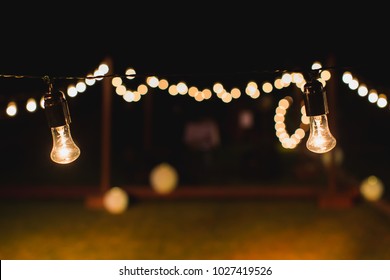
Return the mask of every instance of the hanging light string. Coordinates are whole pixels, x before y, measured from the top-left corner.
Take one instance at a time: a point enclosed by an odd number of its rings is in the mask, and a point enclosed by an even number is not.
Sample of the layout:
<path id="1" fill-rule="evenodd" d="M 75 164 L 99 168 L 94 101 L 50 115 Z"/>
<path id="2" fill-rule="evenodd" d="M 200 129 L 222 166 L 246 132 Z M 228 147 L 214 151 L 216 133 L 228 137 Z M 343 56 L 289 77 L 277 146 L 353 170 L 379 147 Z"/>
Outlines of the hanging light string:
<path id="1" fill-rule="evenodd" d="M 342 81 L 353 91 L 358 95 L 361 97 L 365 97 L 370 103 L 375 104 L 376 104 L 378 108 L 389 108 L 388 105 L 387 95 L 383 93 L 380 93 L 377 89 L 373 88 L 369 88 L 366 84 L 358 79 L 356 75 L 352 74 L 352 72 L 350 71 L 345 71 L 342 76 Z"/>
<path id="2" fill-rule="evenodd" d="M 171 84 L 165 79 L 159 79 L 155 74 L 140 74 L 130 67 L 124 75 L 112 74 L 107 74 L 109 69 L 106 64 L 102 63 L 95 69 L 93 73 L 85 76 L 66 76 L 50 77 L 50 83 L 58 80 L 79 81 L 75 83 L 68 84 L 67 95 L 74 98 L 78 93 L 86 90 L 87 85 L 91 86 L 104 78 L 112 78 L 112 83 L 115 88 L 116 93 L 123 96 L 124 100 L 128 102 L 137 102 L 142 96 L 148 92 L 148 88 L 157 87 L 156 82 L 161 90 L 167 89 L 171 95 L 182 94 L 186 94 L 188 89 L 186 81 L 181 82 L 177 84 Z M 227 102 L 239 97 L 242 94 L 238 88 L 232 88 L 231 93 L 227 93 L 224 86 L 220 83 L 215 83 L 214 90 L 218 97 Z M 246 75 L 250 74 L 254 75 L 265 74 L 280 74 L 287 71 L 277 69 L 273 70 L 244 72 L 228 73 L 218 73 L 219 77 L 220 75 Z M 198 101 L 206 100 L 211 98 L 212 93 L 210 89 L 206 89 L 199 95 L 196 87 L 192 87 L 189 95 L 193 97 Z M 0 78 L 31 79 L 39 79 L 44 80 L 47 84 L 49 76 L 18 75 L 9 74 L 1 74 Z M 130 80 L 141 77 L 146 78 L 146 83 L 139 84 L 137 88 L 132 90 L 127 89 L 126 85 L 121 82 L 126 79 Z M 12 101 L 9 101 L 6 111 L 8 116 L 13 117 L 17 114 L 17 103 L 13 100 L 17 99 L 13 96 Z M 167 77 L 184 77 L 200 75 L 207 76 L 215 76 L 217 73 L 200 73 L 202 74 L 167 74 L 162 76 Z M 30 112 L 35 112 L 37 107 L 35 98 L 27 98 L 26 109 Z M 255 99 L 259 94 L 255 91 L 249 90 L 249 95 Z M 43 99 L 41 98 L 40 103 L 42 109 L 43 107 Z"/>
<path id="3" fill-rule="evenodd" d="M 122 97 L 127 102 L 136 102 L 152 88 L 157 88 L 168 91 L 169 95 L 183 95 L 187 94 L 192 97 L 197 101 L 201 101 L 210 99 L 213 93 L 224 102 L 228 103 L 242 95 L 242 91 L 237 87 L 233 87 L 229 89 L 219 82 L 214 82 L 212 88 L 199 89 L 195 86 L 188 86 L 186 81 L 181 81 L 177 83 L 173 83 L 167 80 L 167 78 L 193 76 L 208 76 L 247 75 L 251 74 L 255 76 L 262 74 L 272 74 L 276 76 L 274 82 L 264 81 L 262 85 L 263 92 L 270 92 L 275 89 L 280 89 L 286 87 L 284 80 L 290 73 L 303 73 L 302 69 L 294 72 L 287 70 L 276 69 L 272 70 L 226 73 L 169 74 L 162 75 L 146 74 L 139 74 L 132 68 L 128 68 L 125 74 L 121 75 L 115 74 L 108 74 L 108 66 L 103 63 L 92 73 L 85 76 L 64 76 L 50 77 L 50 83 L 58 80 L 77 81 L 79 82 L 69 84 L 67 92 L 70 97 L 76 96 L 80 92 L 86 90 L 86 85 L 92 85 L 104 78 L 112 78 L 112 84 L 115 88 L 115 92 Z M 383 93 L 379 93 L 375 88 L 368 89 L 366 85 L 358 80 L 347 67 L 346 70 L 343 75 L 343 81 L 348 85 L 350 89 L 356 91 L 359 96 L 366 97 L 370 103 L 376 103 L 379 108 L 388 108 L 387 96 Z M 244 91 L 249 97 L 256 98 L 260 97 L 261 90 L 256 82 L 249 81 Z M 6 74 L 0 74 L 0 78 L 25 79 L 40 79 L 45 81 L 49 76 L 24 75 Z M 323 80 L 330 79 L 322 77 L 329 76 L 330 71 L 337 68 L 333 66 L 329 67 L 323 67 L 320 63 L 314 62 L 312 67 L 317 63 L 316 67 L 321 69 L 321 75 Z M 145 83 L 141 83 L 131 89 L 126 86 L 125 80 L 132 80 L 136 78 L 145 78 Z M 34 105 L 29 106 L 28 104 L 33 104 L 33 98 L 27 98 L 26 107 L 29 112 L 34 112 Z M 16 106 L 16 102 L 10 100 L 11 107 Z M 17 113 L 8 115 L 12 117 Z M 281 80 L 283 85 L 279 86 Z M 15 100 L 15 96 L 11 99 Z"/>
<path id="4" fill-rule="evenodd" d="M 163 75 L 147 74 L 140 74 L 136 72 L 134 68 L 128 68 L 125 74 L 120 75 L 116 74 L 107 74 L 109 70 L 107 64 L 101 63 L 92 73 L 85 76 L 59 76 L 55 77 L 26 75 L 0 74 L 0 78 L 31 79 L 39 79 L 51 84 L 57 80 L 77 81 L 69 84 L 67 90 L 67 96 L 74 97 L 86 90 L 87 86 L 91 86 L 105 78 L 112 78 L 112 85 L 115 89 L 116 94 L 120 96 L 127 102 L 137 102 L 153 88 L 158 88 L 163 91 L 167 91 L 171 96 L 180 95 L 188 95 L 198 102 L 209 100 L 213 95 L 217 97 L 225 103 L 229 103 L 245 94 L 254 99 L 259 98 L 262 93 L 268 94 L 276 90 L 281 90 L 294 84 L 301 89 L 305 81 L 302 74 L 303 70 L 293 71 L 277 69 L 272 70 L 226 73 L 168 74 Z M 277 77 L 272 81 L 263 81 L 260 86 L 255 80 L 249 80 L 243 90 L 238 87 L 234 87 L 228 88 L 220 82 L 216 81 L 211 88 L 200 89 L 195 86 L 189 86 L 186 81 L 181 81 L 174 83 L 167 79 L 195 76 L 208 76 L 213 77 L 217 76 L 240 75 L 251 75 L 258 76 L 262 74 L 271 75 Z M 294 148 L 304 136 L 304 132 L 308 130 L 308 119 L 306 115 L 303 104 L 301 104 L 301 124 L 290 137 L 284 122 L 284 118 L 288 108 L 292 103 L 291 97 L 286 97 L 278 105 L 275 111 L 275 132 L 282 145 L 286 148 Z M 348 85 L 351 90 L 356 90 L 360 97 L 366 96 L 371 103 L 376 103 L 379 108 L 386 108 L 388 104 L 386 95 L 382 93 L 379 95 L 375 89 L 368 89 L 363 82 L 361 84 L 348 68 L 344 68 L 347 69 L 343 75 L 343 81 Z M 331 77 L 330 70 L 336 69 L 336 67 L 324 67 L 318 62 L 314 62 L 311 67 L 317 69 L 321 70 L 321 80 L 324 86 Z M 9 101 L 7 108 L 7 114 L 11 117 L 16 115 L 17 111 L 17 104 L 13 101 Z M 34 112 L 37 107 L 34 98 L 28 98 L 26 104 L 26 109 L 30 112 Z M 131 88 L 127 86 L 126 80 L 132 80 L 136 78 L 144 78 L 146 83 L 139 83 Z M 43 108 L 43 101 L 41 98 L 40 107 Z"/>

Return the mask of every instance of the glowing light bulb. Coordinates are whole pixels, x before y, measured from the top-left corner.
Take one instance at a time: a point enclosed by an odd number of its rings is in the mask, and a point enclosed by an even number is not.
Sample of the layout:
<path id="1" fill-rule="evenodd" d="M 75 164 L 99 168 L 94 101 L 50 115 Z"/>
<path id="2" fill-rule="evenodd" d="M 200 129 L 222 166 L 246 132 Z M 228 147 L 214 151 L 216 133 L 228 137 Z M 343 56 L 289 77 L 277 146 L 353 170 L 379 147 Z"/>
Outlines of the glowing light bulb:
<path id="1" fill-rule="evenodd" d="M 310 116 L 310 132 L 309 137 L 306 143 L 307 149 L 313 152 L 318 153 L 325 153 L 333 149 L 336 145 L 336 140 L 331 133 L 328 126 L 327 115 L 321 115 L 319 116 Z"/>
<path id="2" fill-rule="evenodd" d="M 67 124 L 62 126 L 56 127 L 52 127 L 51 130 L 52 135 L 53 145 L 50 156 L 53 161 L 57 163 L 63 164 L 67 164 L 72 162 L 78 158 L 80 154 L 80 150 L 78 146 L 74 142 L 71 135 L 69 125 Z"/>
<path id="3" fill-rule="evenodd" d="M 52 88 L 50 84 L 49 92 L 44 95 L 44 106 L 46 115 L 52 135 L 53 145 L 50 155 L 50 158 L 55 162 L 61 164 L 67 164 L 72 162 L 78 158 L 80 154 L 80 149 L 74 142 L 71 135 L 69 125 L 71 121 L 65 94 L 61 91 L 50 92 Z"/>
<path id="4" fill-rule="evenodd" d="M 336 140 L 331 133 L 328 126 L 327 113 L 328 115 L 328 106 L 325 91 L 321 82 L 317 79 L 319 74 L 318 70 L 314 70 L 308 74 L 307 81 L 303 89 L 303 93 L 306 114 L 310 119 L 310 133 L 306 145 L 307 149 L 316 153 L 325 153 L 333 149 L 336 145 Z"/>

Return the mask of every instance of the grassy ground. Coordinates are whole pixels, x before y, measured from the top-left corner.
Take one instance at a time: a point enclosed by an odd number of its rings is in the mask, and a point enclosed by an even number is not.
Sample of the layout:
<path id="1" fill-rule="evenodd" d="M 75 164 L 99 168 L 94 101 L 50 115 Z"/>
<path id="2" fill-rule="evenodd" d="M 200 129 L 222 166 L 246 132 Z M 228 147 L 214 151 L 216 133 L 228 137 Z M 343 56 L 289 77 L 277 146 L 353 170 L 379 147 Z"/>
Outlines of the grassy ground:
<path id="1" fill-rule="evenodd" d="M 349 209 L 320 209 L 314 200 L 306 200 L 224 199 L 147 200 L 135 202 L 130 201 L 128 209 L 122 214 L 110 214 L 102 209 L 88 209 L 82 200 L 22 200 L 0 200 L 0 259 L 242 259 L 390 259 L 390 221 L 388 217 L 367 203 L 362 202 Z"/>

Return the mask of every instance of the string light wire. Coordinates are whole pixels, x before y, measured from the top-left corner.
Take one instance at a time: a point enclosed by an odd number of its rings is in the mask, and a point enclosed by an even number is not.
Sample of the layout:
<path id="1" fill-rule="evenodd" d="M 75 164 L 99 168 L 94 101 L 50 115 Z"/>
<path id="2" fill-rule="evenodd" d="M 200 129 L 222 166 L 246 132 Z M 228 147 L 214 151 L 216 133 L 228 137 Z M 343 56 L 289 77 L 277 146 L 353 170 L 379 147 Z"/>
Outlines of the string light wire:
<path id="1" fill-rule="evenodd" d="M 274 88 L 281 89 L 295 83 L 302 91 L 305 80 L 304 78 L 292 81 L 292 75 L 304 73 L 306 74 L 314 69 L 319 73 L 326 74 L 326 78 L 322 76 L 322 81 L 325 87 L 325 80 L 330 79 L 330 71 L 335 70 L 340 68 L 334 66 L 324 67 L 319 63 L 314 62 L 311 69 L 294 69 L 294 71 L 285 69 L 260 70 L 242 72 L 216 73 L 185 73 L 155 74 L 145 73 L 141 74 L 130 68 L 133 71 L 126 71 L 126 74 L 108 74 L 108 69 L 101 70 L 100 67 L 109 67 L 103 63 L 95 70 L 94 74 L 90 74 L 85 76 L 50 76 L 6 74 L 0 74 L 0 78 L 11 79 L 39 79 L 46 83 L 49 87 L 49 92 L 51 91 L 54 82 L 61 80 L 72 81 L 77 81 L 85 80 L 88 85 L 92 85 L 96 81 L 106 78 L 112 78 L 112 84 L 116 89 L 116 93 L 123 96 L 123 99 L 128 102 L 137 101 L 148 92 L 148 87 L 158 87 L 162 90 L 167 90 L 172 95 L 182 95 L 187 94 L 192 97 L 197 101 L 203 101 L 211 98 L 213 91 L 223 102 L 228 103 L 241 96 L 241 92 L 239 88 L 235 87 L 229 90 L 219 82 L 215 82 L 212 89 L 205 89 L 201 90 L 194 86 L 189 86 L 183 81 L 176 84 L 171 84 L 165 78 L 204 77 L 225 77 L 252 76 L 258 78 L 262 75 L 273 75 L 276 77 L 273 84 L 268 81 L 264 81 L 262 88 L 258 87 L 257 83 L 252 81 L 248 81 L 245 91 L 246 94 L 254 99 L 258 98 L 262 92 L 266 93 L 270 93 Z M 364 84 L 359 84 L 356 79 L 351 73 L 350 68 L 344 68 L 343 80 L 352 90 L 357 89 L 360 96 L 363 96 L 364 88 Z M 371 94 L 366 90 L 371 103 L 378 101 L 378 107 L 383 108 L 387 106 L 387 99 L 385 94 L 374 95 L 375 90 L 371 90 Z M 132 80 L 136 78 L 146 78 L 146 84 L 139 84 L 137 88 L 132 90 L 127 88 L 124 79 Z M 9 102 L 10 112 L 9 116 L 15 116 L 17 111 L 16 102 Z M 293 148 L 297 145 L 286 145 L 286 140 L 277 135 L 282 144 L 287 148 Z M 304 135 L 304 133 L 298 137 L 286 135 L 287 139 L 291 142 L 292 137 L 301 139 Z M 72 86 L 75 92 L 71 96 L 77 95 L 77 91 L 76 86 Z M 298 132 L 302 132 L 301 128 Z M 164 77 L 163 79 L 158 77 Z"/>

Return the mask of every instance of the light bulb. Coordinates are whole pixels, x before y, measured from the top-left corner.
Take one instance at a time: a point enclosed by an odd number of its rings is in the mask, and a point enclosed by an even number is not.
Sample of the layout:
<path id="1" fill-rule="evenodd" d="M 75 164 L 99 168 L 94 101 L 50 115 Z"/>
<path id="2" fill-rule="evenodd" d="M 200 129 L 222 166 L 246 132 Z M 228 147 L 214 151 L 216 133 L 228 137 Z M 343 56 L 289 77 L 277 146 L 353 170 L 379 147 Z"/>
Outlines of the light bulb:
<path id="1" fill-rule="evenodd" d="M 327 116 L 325 115 L 313 116 L 310 117 L 310 133 L 306 145 L 307 149 L 313 152 L 318 153 L 325 153 L 333 149 L 336 145 L 336 140 L 331 133 L 328 126 Z"/>
<path id="2" fill-rule="evenodd" d="M 50 129 L 51 129 L 53 146 L 49 157 L 55 162 L 61 164 L 67 164 L 72 162 L 78 158 L 80 154 L 80 149 L 74 142 L 71 135 L 69 125 L 71 122 L 68 105 L 63 92 L 61 91 L 51 91 L 52 88 L 50 84 L 49 92 L 44 95 L 44 107 Z"/>
<path id="3" fill-rule="evenodd" d="M 67 164 L 72 162 L 78 158 L 80 154 L 80 150 L 78 146 L 74 142 L 72 138 L 68 124 L 62 126 L 56 127 L 52 127 L 51 130 L 53 142 L 53 147 L 50 156 L 53 161 L 60 164 Z"/>
<path id="4" fill-rule="evenodd" d="M 328 115 L 328 106 L 326 97 L 326 93 L 321 82 L 317 80 L 319 72 L 316 70 L 308 73 L 306 85 L 305 83 L 303 93 L 306 114 L 310 119 L 310 133 L 306 145 L 307 149 L 316 153 L 325 153 L 333 149 L 336 145 L 336 140 L 331 133 L 328 126 L 327 113 Z"/>

